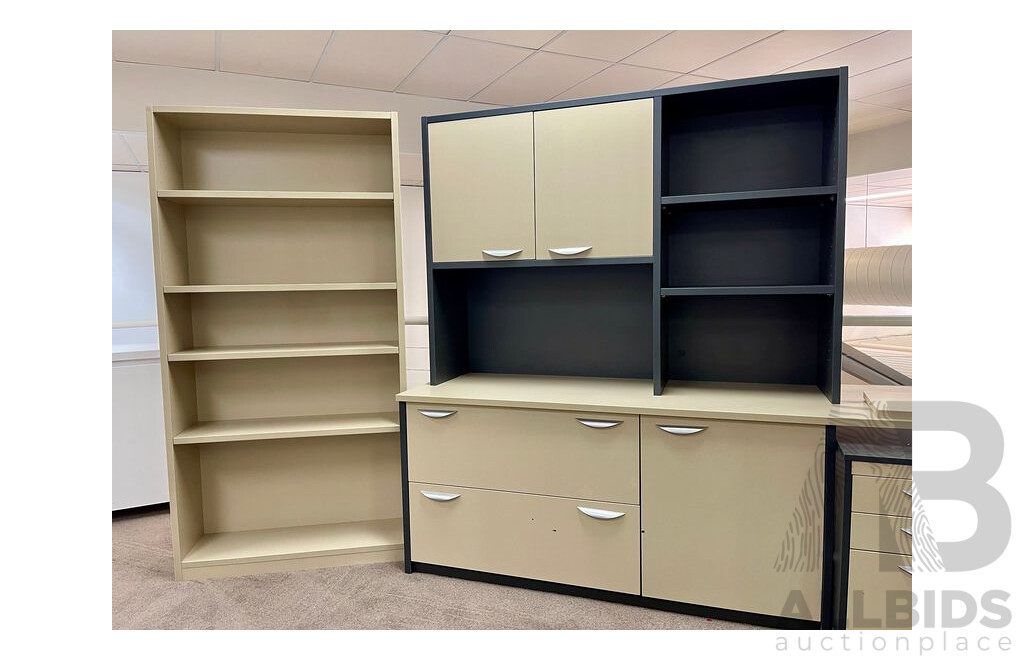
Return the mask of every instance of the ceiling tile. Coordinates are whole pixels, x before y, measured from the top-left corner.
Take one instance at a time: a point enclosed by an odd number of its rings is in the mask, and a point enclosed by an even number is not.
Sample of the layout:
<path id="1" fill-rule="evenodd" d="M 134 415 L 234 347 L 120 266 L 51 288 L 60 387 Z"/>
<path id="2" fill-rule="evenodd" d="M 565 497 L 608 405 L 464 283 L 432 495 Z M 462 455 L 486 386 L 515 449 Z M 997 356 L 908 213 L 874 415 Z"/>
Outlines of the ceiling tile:
<path id="1" fill-rule="evenodd" d="M 309 80 L 331 34 L 330 30 L 259 30 L 245 31 L 227 30 L 220 32 L 220 70 L 224 71 L 298 80 Z"/>
<path id="2" fill-rule="evenodd" d="M 138 165 L 131 150 L 122 135 L 115 131 L 112 135 L 112 164 L 116 166 L 121 165 Z"/>
<path id="3" fill-rule="evenodd" d="M 860 101 L 876 105 L 907 110 L 912 110 L 912 85 L 907 85 L 895 89 L 862 98 Z"/>
<path id="4" fill-rule="evenodd" d="M 849 77 L 849 95 L 851 99 L 857 99 L 911 84 L 912 80 L 912 59 L 908 58 L 898 62 L 874 69 L 858 75 Z"/>
<path id="5" fill-rule="evenodd" d="M 868 175 L 872 183 L 880 183 L 885 182 L 885 185 L 892 185 L 891 182 L 895 180 L 912 180 L 912 168 L 904 168 L 902 169 L 892 170 L 884 172 L 874 173 Z"/>
<path id="6" fill-rule="evenodd" d="M 543 50 L 560 53 L 617 62 L 666 35 L 670 31 L 604 30 L 569 30 L 544 47 Z"/>
<path id="7" fill-rule="evenodd" d="M 818 31 L 785 31 L 758 42 L 698 69 L 695 73 L 725 79 L 731 79 L 771 74 L 875 35 L 880 31 L 852 31 L 820 30 Z"/>
<path id="8" fill-rule="evenodd" d="M 850 103 L 849 120 L 849 133 L 856 133 L 898 123 L 912 118 L 912 112 L 862 103 L 854 100 Z"/>
<path id="9" fill-rule="evenodd" d="M 401 92 L 435 97 L 467 100 L 526 58 L 532 52 L 525 49 L 469 39 L 454 37 L 446 37 L 397 89 Z"/>
<path id="10" fill-rule="evenodd" d="M 148 150 L 147 137 L 145 132 L 123 132 L 121 133 L 131 150 L 133 155 L 138 163 L 144 166 L 148 165 Z"/>
<path id="11" fill-rule="evenodd" d="M 625 59 L 625 63 L 687 73 L 773 34 L 773 31 L 716 31 L 699 30 L 695 31 L 676 31 Z"/>
<path id="12" fill-rule="evenodd" d="M 444 36 L 430 31 L 336 31 L 325 51 L 313 79 L 317 82 L 356 87 L 392 91 Z"/>
<path id="13" fill-rule="evenodd" d="M 505 31 L 495 30 L 482 30 L 478 31 L 466 30 L 454 30 L 450 34 L 481 40 L 533 49 L 538 49 L 559 34 L 561 30 L 509 30 Z"/>
<path id="14" fill-rule="evenodd" d="M 471 100 L 504 105 L 519 105 L 543 102 L 577 84 L 607 67 L 608 63 L 596 60 L 543 52 L 537 52 L 475 96 Z"/>
<path id="15" fill-rule="evenodd" d="M 552 100 L 562 100 L 624 93 L 645 90 L 654 89 L 667 82 L 679 77 L 673 72 L 621 64 L 615 64 L 559 95 Z"/>
<path id="16" fill-rule="evenodd" d="M 202 31 L 192 30 L 142 30 L 138 31 L 113 31 L 113 59 L 117 61 L 132 62 L 212 70 L 216 68 L 215 55 L 215 32 L 211 30 Z"/>
<path id="17" fill-rule="evenodd" d="M 719 79 L 689 74 L 684 74 L 657 87 L 661 89 L 686 86 L 696 84 L 715 82 L 719 82 Z"/>
<path id="18" fill-rule="evenodd" d="M 848 66 L 850 77 L 911 57 L 911 31 L 887 31 L 833 52 L 807 61 L 786 69 L 786 71 L 800 71 Z"/>

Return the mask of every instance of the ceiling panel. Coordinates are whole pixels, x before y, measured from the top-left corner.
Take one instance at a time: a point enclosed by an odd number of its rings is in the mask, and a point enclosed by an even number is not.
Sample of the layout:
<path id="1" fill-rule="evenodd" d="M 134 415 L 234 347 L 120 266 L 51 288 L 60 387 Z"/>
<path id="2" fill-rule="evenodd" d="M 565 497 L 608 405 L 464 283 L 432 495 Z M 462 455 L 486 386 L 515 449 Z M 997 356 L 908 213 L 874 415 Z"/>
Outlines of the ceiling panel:
<path id="1" fill-rule="evenodd" d="M 227 30 L 220 32 L 220 70 L 225 71 L 299 80 L 309 80 L 332 32 L 328 30 L 278 30 L 244 31 Z"/>
<path id="2" fill-rule="evenodd" d="M 659 88 L 666 88 L 679 87 L 697 84 L 715 82 L 719 82 L 719 79 L 689 74 L 685 74 L 673 79 L 664 84 L 659 86 Z"/>
<path id="3" fill-rule="evenodd" d="M 908 58 L 898 62 L 874 69 L 858 75 L 849 77 L 849 95 L 851 99 L 857 99 L 911 84 L 912 80 L 912 59 Z"/>
<path id="4" fill-rule="evenodd" d="M 115 131 L 112 135 L 112 162 L 115 167 L 121 165 L 138 165 L 131 150 L 122 135 Z"/>
<path id="5" fill-rule="evenodd" d="M 773 31 L 676 31 L 625 59 L 625 63 L 685 73 L 691 72 L 700 67 L 773 34 Z"/>
<path id="6" fill-rule="evenodd" d="M 698 69 L 695 73 L 723 79 L 731 79 L 771 74 L 875 35 L 881 31 L 849 31 L 823 30 L 803 31 L 785 31 L 758 42 Z"/>
<path id="7" fill-rule="evenodd" d="M 912 110 L 912 84 L 901 87 L 860 99 L 861 102 L 877 105 L 906 110 Z"/>
<path id="8" fill-rule="evenodd" d="M 888 31 L 789 68 L 785 71 L 798 71 L 848 66 L 850 77 L 911 57 L 911 31 Z"/>
<path id="9" fill-rule="evenodd" d="M 617 62 L 670 33 L 670 31 L 602 30 L 569 30 L 544 47 L 543 50 L 560 53 Z"/>
<path id="10" fill-rule="evenodd" d="M 868 104 L 853 100 L 850 104 L 849 119 L 849 133 L 856 133 L 908 120 L 912 118 L 912 112 Z"/>
<path id="11" fill-rule="evenodd" d="M 912 168 L 902 168 L 904 169 L 892 170 L 886 172 L 874 173 L 869 175 L 871 183 L 885 183 L 885 185 L 892 185 L 892 181 L 899 180 L 912 181 Z"/>
<path id="12" fill-rule="evenodd" d="M 559 34 L 561 30 L 509 30 L 505 31 L 493 30 L 474 31 L 470 30 L 454 30 L 450 34 L 503 44 L 534 49 L 538 49 Z"/>
<path id="13" fill-rule="evenodd" d="M 456 37 L 446 37 L 397 89 L 401 92 L 451 99 L 467 100 L 526 58 L 532 51 L 526 49 Z"/>
<path id="14" fill-rule="evenodd" d="M 475 96 L 471 100 L 504 105 L 521 105 L 543 102 L 577 84 L 609 66 L 606 62 L 596 60 L 543 52 L 537 52 Z"/>
<path id="15" fill-rule="evenodd" d="M 657 88 L 672 79 L 679 78 L 677 74 L 673 72 L 621 64 L 615 64 L 551 100 L 560 100 L 617 94 Z"/>
<path id="16" fill-rule="evenodd" d="M 131 31 L 112 31 L 113 59 L 117 61 L 142 63 L 212 70 L 216 68 L 215 53 L 215 30 L 135 30 Z"/>
<path id="17" fill-rule="evenodd" d="M 428 31 L 336 31 L 321 59 L 313 80 L 318 82 L 355 87 L 392 91 L 439 42 L 444 35 Z"/>

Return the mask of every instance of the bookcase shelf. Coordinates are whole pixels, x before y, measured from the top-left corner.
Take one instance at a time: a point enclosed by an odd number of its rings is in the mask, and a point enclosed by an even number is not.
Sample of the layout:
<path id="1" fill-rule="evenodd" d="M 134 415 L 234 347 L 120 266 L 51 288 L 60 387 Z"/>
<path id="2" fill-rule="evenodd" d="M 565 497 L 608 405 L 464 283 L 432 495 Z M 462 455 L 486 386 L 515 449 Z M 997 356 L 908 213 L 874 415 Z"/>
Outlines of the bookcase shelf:
<path id="1" fill-rule="evenodd" d="M 833 295 L 835 286 L 829 285 L 804 285 L 802 286 L 737 286 L 687 287 L 661 288 L 662 297 L 679 296 L 724 296 L 747 295 L 751 296 L 766 295 Z"/>
<path id="2" fill-rule="evenodd" d="M 395 113 L 176 107 L 150 111 L 152 212 L 175 570 L 177 578 L 202 578 L 398 559 L 402 548 L 399 429 L 395 396 L 405 384 L 397 128 Z"/>
<path id="3" fill-rule="evenodd" d="M 837 195 L 837 186 L 831 185 L 829 186 L 810 186 L 806 187 L 712 193 L 665 196 L 661 198 L 662 205 L 702 204 L 721 202 L 750 201 L 775 199 L 809 197 L 825 197 Z"/>

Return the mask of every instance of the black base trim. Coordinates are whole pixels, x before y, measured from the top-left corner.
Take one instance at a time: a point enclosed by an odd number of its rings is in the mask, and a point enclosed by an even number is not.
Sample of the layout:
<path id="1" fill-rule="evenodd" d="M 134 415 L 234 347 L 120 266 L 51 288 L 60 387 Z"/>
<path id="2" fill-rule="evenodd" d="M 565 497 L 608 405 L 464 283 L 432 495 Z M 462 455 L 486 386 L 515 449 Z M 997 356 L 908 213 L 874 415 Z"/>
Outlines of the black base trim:
<path id="1" fill-rule="evenodd" d="M 112 519 L 117 519 L 119 518 L 158 512 L 169 512 L 170 506 L 168 502 L 154 504 L 128 508 L 112 511 Z"/>
<path id="2" fill-rule="evenodd" d="M 549 592 L 665 611 L 779 629 L 804 630 L 817 630 L 821 628 L 818 622 L 697 605 L 558 583 L 418 562 L 412 561 L 411 566 L 412 571 L 515 587 Z"/>

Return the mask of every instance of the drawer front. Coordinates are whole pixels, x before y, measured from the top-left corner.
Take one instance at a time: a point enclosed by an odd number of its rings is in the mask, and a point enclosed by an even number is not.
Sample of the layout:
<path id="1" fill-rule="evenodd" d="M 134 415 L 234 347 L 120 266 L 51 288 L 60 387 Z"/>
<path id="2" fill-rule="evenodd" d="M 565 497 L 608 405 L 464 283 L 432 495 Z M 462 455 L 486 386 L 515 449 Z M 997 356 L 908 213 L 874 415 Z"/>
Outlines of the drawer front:
<path id="1" fill-rule="evenodd" d="M 895 464 L 857 461 L 853 461 L 851 467 L 851 472 L 855 475 L 862 475 L 889 478 L 904 479 L 908 480 L 912 479 L 912 466 Z"/>
<path id="2" fill-rule="evenodd" d="M 641 452 L 643 499 L 643 595 L 653 597 L 756 613 L 819 620 L 820 614 L 823 525 L 823 460 L 824 428 L 815 426 L 670 418 L 644 417 L 641 423 Z"/>
<path id="3" fill-rule="evenodd" d="M 414 561 L 635 594 L 640 591 L 640 514 L 637 506 L 416 483 L 409 483 L 411 555 Z"/>
<path id="4" fill-rule="evenodd" d="M 639 416 L 473 407 L 446 407 L 409 404 L 407 410 L 409 477 L 412 481 L 635 504 L 639 503 Z"/>
<path id="5" fill-rule="evenodd" d="M 851 513 L 850 549 L 901 554 L 908 555 L 912 554 L 912 518 L 905 517 L 882 516 L 873 514 L 857 513 Z"/>
<path id="6" fill-rule="evenodd" d="M 846 624 L 848 629 L 855 630 L 889 629 L 894 630 L 911 630 L 911 604 L 912 576 L 899 568 L 903 566 L 909 569 L 912 565 L 912 558 L 908 556 L 851 550 L 849 560 L 849 575 Z"/>
<path id="7" fill-rule="evenodd" d="M 912 515 L 912 481 L 902 479 L 884 478 L 869 476 L 852 476 L 851 510 L 855 512 L 907 517 Z"/>

